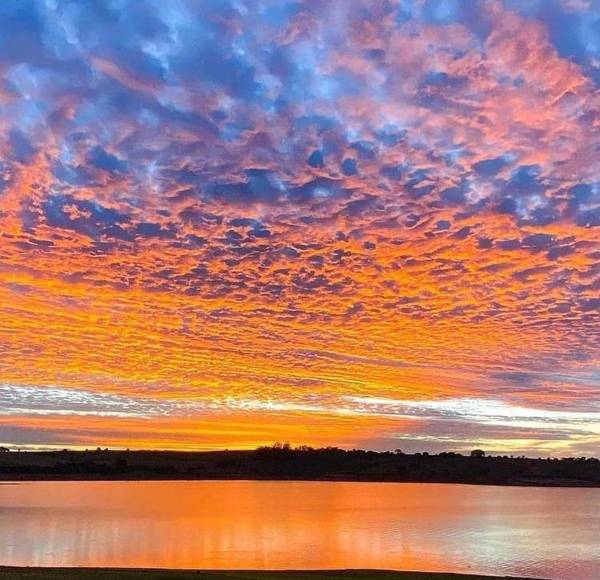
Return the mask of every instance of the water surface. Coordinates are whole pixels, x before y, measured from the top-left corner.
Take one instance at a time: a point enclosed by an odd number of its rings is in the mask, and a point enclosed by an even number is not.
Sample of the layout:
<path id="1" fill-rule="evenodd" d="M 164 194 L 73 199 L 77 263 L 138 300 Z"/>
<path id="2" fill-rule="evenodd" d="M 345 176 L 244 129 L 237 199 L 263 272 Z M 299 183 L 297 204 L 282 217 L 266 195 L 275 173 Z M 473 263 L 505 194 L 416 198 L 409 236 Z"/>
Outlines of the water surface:
<path id="1" fill-rule="evenodd" d="M 600 578 L 600 489 L 562 489 L 423 484 L 302 482 L 173 482 L 38 482 L 0 485 L 0 564 L 35 566 L 96 566 L 198 568 L 379 568 L 522 575 L 574 580 Z"/>

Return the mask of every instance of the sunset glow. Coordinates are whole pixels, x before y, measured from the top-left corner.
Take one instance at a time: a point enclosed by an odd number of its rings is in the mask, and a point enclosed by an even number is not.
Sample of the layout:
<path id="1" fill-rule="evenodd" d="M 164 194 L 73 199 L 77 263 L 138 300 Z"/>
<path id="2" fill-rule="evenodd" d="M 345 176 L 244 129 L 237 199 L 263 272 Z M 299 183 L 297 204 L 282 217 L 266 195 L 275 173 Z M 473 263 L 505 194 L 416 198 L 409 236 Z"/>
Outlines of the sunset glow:
<path id="1" fill-rule="evenodd" d="M 102 447 L 192 449 L 247 448 L 275 442 L 414 451 L 468 450 L 475 446 L 493 452 L 556 455 L 600 455 L 600 5 L 593 0 L 451 0 L 63 1 L 3 0 L 0 11 L 0 445 L 23 448 Z"/>

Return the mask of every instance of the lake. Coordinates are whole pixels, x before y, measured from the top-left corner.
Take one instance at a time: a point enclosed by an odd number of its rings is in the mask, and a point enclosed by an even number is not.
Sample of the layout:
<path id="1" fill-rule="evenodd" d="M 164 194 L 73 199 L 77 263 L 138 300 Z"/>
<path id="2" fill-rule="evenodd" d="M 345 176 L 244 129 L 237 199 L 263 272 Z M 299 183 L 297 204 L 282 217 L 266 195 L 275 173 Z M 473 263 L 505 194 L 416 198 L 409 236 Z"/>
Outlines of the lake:
<path id="1" fill-rule="evenodd" d="M 31 482 L 0 484 L 0 564 L 22 566 L 84 566 L 277 569 L 286 568 L 384 568 L 522 575 L 561 579 L 600 579 L 600 489 L 492 487 L 443 484 L 225 481 L 170 481 L 166 482 Z"/>

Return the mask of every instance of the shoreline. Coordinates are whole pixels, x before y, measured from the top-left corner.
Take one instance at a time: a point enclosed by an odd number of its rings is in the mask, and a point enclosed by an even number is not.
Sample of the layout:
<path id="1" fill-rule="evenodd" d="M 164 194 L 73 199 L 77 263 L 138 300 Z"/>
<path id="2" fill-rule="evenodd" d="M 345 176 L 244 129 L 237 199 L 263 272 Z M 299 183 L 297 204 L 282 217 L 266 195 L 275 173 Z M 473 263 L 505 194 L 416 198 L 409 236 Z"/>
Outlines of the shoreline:
<path id="1" fill-rule="evenodd" d="M 128 451 L 101 449 L 92 451 L 8 452 L 0 453 L 0 481 L 266 481 L 420 483 L 483 485 L 524 487 L 600 488 L 600 460 L 592 458 L 537 459 L 521 457 L 471 455 L 466 456 L 446 451 L 437 455 L 355 450 L 270 447 L 253 450 L 231 450 L 204 452 Z"/>
<path id="2" fill-rule="evenodd" d="M 203 580 L 362 580 L 543 580 L 529 577 L 511 576 L 500 576 L 436 572 L 369 570 L 354 569 L 342 570 L 278 570 L 274 571 L 248 570 L 202 570 L 190 569 L 180 570 L 153 568 L 109 568 L 63 567 L 44 568 L 40 567 L 20 567 L 0 566 L 0 575 L 3 580 Z"/>
<path id="3" fill-rule="evenodd" d="M 398 484 L 451 485 L 507 487 L 529 487 L 563 489 L 600 489 L 600 482 L 564 480 L 519 480 L 507 482 L 479 481 L 447 481 L 373 478 L 360 478 L 356 477 L 340 478 L 333 478 L 322 477 L 318 478 L 298 477 L 285 478 L 263 477 L 227 477 L 217 476 L 213 477 L 165 476 L 151 476 L 147 475 L 133 476 L 100 476 L 96 474 L 59 475 L 51 474 L 32 475 L 28 474 L 0 474 L 0 485 L 9 484 L 44 482 L 190 482 L 243 482 L 336 483 L 375 483 Z"/>

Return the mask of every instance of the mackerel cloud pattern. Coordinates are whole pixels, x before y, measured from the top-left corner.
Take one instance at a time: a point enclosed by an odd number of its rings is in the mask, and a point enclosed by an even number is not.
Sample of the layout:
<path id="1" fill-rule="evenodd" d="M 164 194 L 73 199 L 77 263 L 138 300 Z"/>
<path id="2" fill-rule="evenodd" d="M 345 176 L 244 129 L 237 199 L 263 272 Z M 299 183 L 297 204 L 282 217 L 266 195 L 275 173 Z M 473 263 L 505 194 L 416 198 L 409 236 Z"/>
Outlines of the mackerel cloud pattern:
<path id="1" fill-rule="evenodd" d="M 597 453 L 600 428 L 600 2 L 582 0 L 350 0 L 155 0 L 3 0 L 0 4 L 0 443 L 24 447 L 84 445 L 191 448 L 246 447 L 288 439 L 296 443 L 407 449 L 483 449 L 557 455 Z"/>

